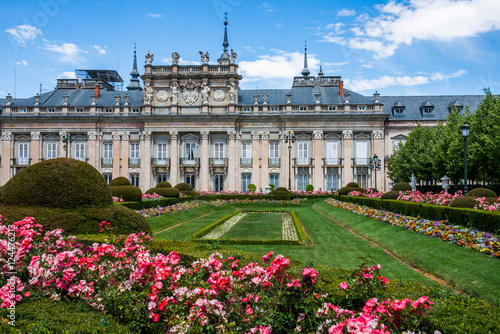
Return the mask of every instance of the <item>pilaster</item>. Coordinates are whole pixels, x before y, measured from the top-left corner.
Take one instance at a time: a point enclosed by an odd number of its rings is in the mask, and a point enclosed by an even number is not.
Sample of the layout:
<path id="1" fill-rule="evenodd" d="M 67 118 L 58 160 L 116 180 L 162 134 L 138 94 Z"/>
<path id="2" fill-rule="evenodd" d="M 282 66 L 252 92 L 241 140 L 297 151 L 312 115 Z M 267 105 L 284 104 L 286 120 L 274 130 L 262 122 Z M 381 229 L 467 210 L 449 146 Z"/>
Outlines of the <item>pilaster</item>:
<path id="1" fill-rule="evenodd" d="M 385 168 L 384 167 L 385 163 L 384 159 L 383 140 L 384 134 L 383 130 L 372 130 L 373 144 L 373 153 L 377 155 L 381 161 L 380 163 L 381 167 L 381 170 L 375 173 L 376 177 L 376 182 L 378 190 L 385 190 L 384 179 Z M 375 184 L 372 185 L 375 187 Z"/>
<path id="2" fill-rule="evenodd" d="M 130 144 L 129 139 L 130 141 L 130 133 L 128 132 L 123 132 L 121 135 L 122 139 L 121 146 L 122 162 L 121 167 L 121 171 L 120 176 L 124 177 L 129 178 L 129 172 L 128 174 L 129 166 L 129 160 Z"/>
<path id="3" fill-rule="evenodd" d="M 12 148 L 11 150 L 12 144 L 13 134 L 10 132 L 3 132 L 2 135 L 3 146 L 2 163 L 2 185 L 3 185 L 10 179 L 11 171 L 11 170 Z"/>
<path id="4" fill-rule="evenodd" d="M 32 164 L 34 164 L 39 162 L 40 158 L 39 153 L 40 155 L 40 132 L 33 132 L 32 130 L 31 135 L 31 144 L 32 154 L 31 156 L 32 160 Z"/>
<path id="5" fill-rule="evenodd" d="M 118 132 L 112 132 L 113 146 L 113 167 L 112 165 L 113 171 L 113 179 L 119 176 L 120 176 L 120 142 L 121 134 Z"/>
<path id="6" fill-rule="evenodd" d="M 209 148 L 208 141 L 209 131 L 201 131 L 202 140 L 201 147 L 200 171 L 200 190 L 208 190 L 209 172 Z"/>
<path id="7" fill-rule="evenodd" d="M 256 131 L 252 131 L 251 136 L 252 134 L 252 182 L 256 187 L 258 191 L 261 186 L 260 171 L 260 156 L 259 152 L 260 136 L 260 132 Z"/>
<path id="8" fill-rule="evenodd" d="M 228 166 L 227 170 L 228 190 L 232 191 L 236 190 L 236 175 L 239 175 L 238 170 L 236 167 L 236 157 L 235 146 L 236 130 L 231 130 L 226 132 L 229 136 L 228 147 Z"/>
<path id="9" fill-rule="evenodd" d="M 261 161 L 262 169 L 261 186 L 263 189 L 267 186 L 269 185 L 269 170 L 268 166 L 269 148 L 269 135 L 270 135 L 269 131 L 265 131 L 261 133 L 261 147 L 262 163 Z"/>
<path id="10" fill-rule="evenodd" d="M 319 190 L 322 186 L 322 146 L 323 130 L 313 130 L 314 144 L 314 179 L 313 184 L 315 190 Z"/>
<path id="11" fill-rule="evenodd" d="M 171 131 L 170 132 L 170 142 L 171 146 L 170 153 L 171 158 L 170 161 L 170 169 L 169 182 L 174 186 L 179 183 L 178 180 L 178 171 L 179 167 L 178 166 L 179 162 L 178 155 L 178 131 L 174 130 L 173 130 Z"/>
<path id="12" fill-rule="evenodd" d="M 98 153 L 100 150 L 96 148 L 97 132 L 95 131 L 90 131 L 87 133 L 88 139 L 87 146 L 88 161 L 90 165 L 99 170 L 99 166 L 96 162 L 96 158 L 98 158 Z"/>
<path id="13" fill-rule="evenodd" d="M 344 161 L 344 167 L 342 175 L 342 181 L 343 181 L 341 186 L 344 187 L 348 183 L 353 181 L 352 160 L 352 137 L 353 135 L 352 130 L 345 130 L 342 132 L 343 138 L 343 145 L 342 145 Z"/>
<path id="14" fill-rule="evenodd" d="M 151 165 L 151 131 L 144 131 L 142 135 L 144 143 L 144 165 L 141 169 L 141 173 L 143 176 L 143 182 L 140 189 L 147 190 L 151 188 L 151 172 L 152 174 Z"/>

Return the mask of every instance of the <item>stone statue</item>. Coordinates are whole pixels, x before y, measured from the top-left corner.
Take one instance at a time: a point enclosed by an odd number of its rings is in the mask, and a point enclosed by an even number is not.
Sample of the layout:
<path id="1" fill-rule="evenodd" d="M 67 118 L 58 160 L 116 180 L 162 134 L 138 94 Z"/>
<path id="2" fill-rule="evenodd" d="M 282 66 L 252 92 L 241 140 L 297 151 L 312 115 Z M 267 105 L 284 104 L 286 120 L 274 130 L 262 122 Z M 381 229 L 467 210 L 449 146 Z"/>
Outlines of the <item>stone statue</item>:
<path id="1" fill-rule="evenodd" d="M 201 91 L 203 102 L 204 103 L 208 103 L 210 92 L 210 88 L 206 83 L 202 83 L 201 86 Z"/>
<path id="2" fill-rule="evenodd" d="M 172 64 L 174 65 L 178 65 L 178 64 L 180 57 L 179 53 L 177 52 L 173 52 L 172 55 Z"/>
<path id="3" fill-rule="evenodd" d="M 410 181 L 411 179 L 410 186 L 412 187 L 412 191 L 415 192 L 416 190 L 416 186 L 417 182 L 416 178 L 414 174 L 413 173 L 411 177 Z"/>
<path id="4" fill-rule="evenodd" d="M 230 103 L 236 103 L 236 84 L 233 82 L 232 82 L 227 86 L 229 87 L 229 91 Z"/>
<path id="5" fill-rule="evenodd" d="M 145 91 L 144 89 L 145 95 L 145 103 L 150 105 L 153 97 L 153 89 L 150 84 L 151 83 L 147 83 L 145 86 Z"/>
<path id="6" fill-rule="evenodd" d="M 231 63 L 235 63 L 236 61 L 237 53 L 232 50 L 234 49 L 231 49 L 230 62 Z"/>
<path id="7" fill-rule="evenodd" d="M 154 58 L 154 55 L 152 54 L 148 51 L 147 55 L 145 57 L 145 61 L 146 65 L 151 65 L 152 62 Z"/>
<path id="8" fill-rule="evenodd" d="M 201 51 L 199 51 L 199 52 L 201 56 L 201 60 L 203 64 L 207 64 L 209 61 L 209 54 L 208 52 L 204 53 Z"/>
<path id="9" fill-rule="evenodd" d="M 178 84 L 177 82 L 173 82 L 170 87 L 171 89 L 172 100 L 172 104 L 177 104 L 178 98 Z"/>

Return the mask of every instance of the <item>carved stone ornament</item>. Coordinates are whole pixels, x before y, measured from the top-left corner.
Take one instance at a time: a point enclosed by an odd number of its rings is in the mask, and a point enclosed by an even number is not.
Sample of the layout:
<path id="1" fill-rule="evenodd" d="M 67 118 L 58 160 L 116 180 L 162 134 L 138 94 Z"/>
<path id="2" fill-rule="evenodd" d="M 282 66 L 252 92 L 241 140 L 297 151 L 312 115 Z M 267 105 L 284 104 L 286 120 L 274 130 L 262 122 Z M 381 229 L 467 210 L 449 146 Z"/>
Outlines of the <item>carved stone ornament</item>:
<path id="1" fill-rule="evenodd" d="M 383 137 L 383 131 L 381 130 L 373 130 L 372 133 L 374 139 L 382 139 Z"/>
<path id="2" fill-rule="evenodd" d="M 237 90 L 236 85 L 234 82 L 232 82 L 228 85 L 229 91 L 229 97 L 230 103 L 236 103 Z"/>
<path id="3" fill-rule="evenodd" d="M 186 85 L 186 87 L 183 92 L 182 96 L 186 104 L 190 105 L 194 104 L 197 100 L 200 94 L 199 93 L 195 87 L 194 83 L 190 79 Z"/>
<path id="4" fill-rule="evenodd" d="M 171 137 L 171 139 L 177 139 L 178 133 L 178 131 L 177 130 L 173 130 L 169 132 Z"/>
<path id="5" fill-rule="evenodd" d="M 151 103 L 153 96 L 153 88 L 152 88 L 150 83 L 148 83 L 145 85 L 144 94 L 144 100 L 145 104 L 151 104 Z"/>
<path id="6" fill-rule="evenodd" d="M 203 64 L 207 64 L 209 61 L 209 54 L 208 52 L 204 53 L 201 51 L 199 51 L 199 52 L 201 56 L 201 60 Z"/>
<path id="7" fill-rule="evenodd" d="M 215 90 L 213 95 L 214 99 L 216 102 L 220 102 L 224 101 L 225 97 L 225 94 L 223 90 Z"/>
<path id="8" fill-rule="evenodd" d="M 3 132 L 2 135 L 2 140 L 6 141 L 8 140 L 12 140 L 12 132 Z"/>
<path id="9" fill-rule="evenodd" d="M 129 140 L 130 138 L 130 132 L 123 132 L 122 135 L 122 140 Z"/>
<path id="10" fill-rule="evenodd" d="M 321 130 L 315 130 L 313 131 L 314 139 L 321 139 L 323 135 L 323 131 Z"/>
<path id="11" fill-rule="evenodd" d="M 171 91 L 171 94 L 172 104 L 177 104 L 178 100 L 178 84 L 177 82 L 173 82 L 170 87 Z"/>
<path id="12" fill-rule="evenodd" d="M 252 135 L 252 139 L 259 139 L 260 137 L 261 132 L 259 131 L 252 131 L 251 134 Z"/>
<path id="13" fill-rule="evenodd" d="M 341 133 L 343 134 L 343 138 L 346 139 L 352 139 L 353 132 L 352 131 L 352 130 L 345 130 Z"/>
<path id="14" fill-rule="evenodd" d="M 230 63 L 234 63 L 236 62 L 237 54 L 237 53 L 232 50 L 234 49 L 231 49 L 230 62 Z"/>
<path id="15" fill-rule="evenodd" d="M 172 55 L 172 64 L 174 65 L 178 65 L 178 64 L 180 57 L 179 53 L 177 52 L 173 52 Z"/>
<path id="16" fill-rule="evenodd" d="M 143 131 L 143 134 L 142 134 L 145 139 L 151 139 L 151 131 Z"/>
<path id="17" fill-rule="evenodd" d="M 88 133 L 87 131 L 88 139 L 91 140 L 96 140 L 97 138 L 97 132 L 95 131 L 89 131 Z"/>
<path id="18" fill-rule="evenodd" d="M 202 139 L 206 140 L 207 138 L 208 140 L 209 132 L 210 131 L 200 131 L 201 135 L 202 135 Z"/>
<path id="19" fill-rule="evenodd" d="M 168 92 L 165 90 L 161 90 L 157 92 L 157 100 L 160 102 L 166 102 L 168 99 Z"/>
<path id="20" fill-rule="evenodd" d="M 206 83 L 202 83 L 201 85 L 201 89 L 202 99 L 203 103 L 206 104 L 208 103 L 210 94 L 210 88 Z"/>
<path id="21" fill-rule="evenodd" d="M 113 140 L 120 140 L 121 134 L 120 132 L 112 132 L 112 136 Z"/>
<path id="22" fill-rule="evenodd" d="M 229 139 L 235 139 L 237 133 L 235 133 L 237 132 L 233 130 L 229 130 L 228 132 L 227 130 L 227 133 L 229 137 Z"/>
<path id="23" fill-rule="evenodd" d="M 103 168 L 102 171 L 104 173 L 112 173 L 113 169 L 112 171 L 112 168 Z"/>
<path id="24" fill-rule="evenodd" d="M 152 62 L 154 58 L 154 55 L 152 54 L 148 51 L 147 55 L 145 57 L 145 61 L 146 65 L 151 65 Z"/>
<path id="25" fill-rule="evenodd" d="M 39 140 L 40 138 L 40 132 L 31 132 L 31 139 L 34 140 Z"/>
<path id="26" fill-rule="evenodd" d="M 269 139 L 270 132 L 268 131 L 264 131 L 262 132 L 261 133 L 261 138 L 263 139 L 267 139 L 265 140 Z"/>

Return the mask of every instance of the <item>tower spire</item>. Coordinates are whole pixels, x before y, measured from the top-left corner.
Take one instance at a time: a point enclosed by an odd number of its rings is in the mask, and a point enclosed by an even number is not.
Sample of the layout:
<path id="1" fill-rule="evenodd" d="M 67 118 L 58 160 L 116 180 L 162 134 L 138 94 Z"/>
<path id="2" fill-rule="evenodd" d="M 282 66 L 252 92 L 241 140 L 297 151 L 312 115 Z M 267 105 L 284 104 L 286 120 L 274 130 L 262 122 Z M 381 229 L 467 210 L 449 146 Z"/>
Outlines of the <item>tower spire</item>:
<path id="1" fill-rule="evenodd" d="M 134 52 L 133 69 L 131 73 L 130 74 L 132 78 L 131 77 L 130 83 L 127 87 L 127 90 L 142 90 L 142 88 L 140 85 L 139 79 L 138 78 L 140 75 L 137 69 L 137 65 L 136 48 L 136 43 L 134 43 Z"/>
<path id="2" fill-rule="evenodd" d="M 228 23 L 227 18 L 227 12 L 225 12 L 224 31 L 224 40 L 222 44 L 223 48 L 223 52 L 221 56 L 218 60 L 218 63 L 221 65 L 225 65 L 229 64 L 230 60 L 230 57 L 228 53 L 228 47 L 229 45 L 227 35 L 227 27 Z"/>
<path id="3" fill-rule="evenodd" d="M 304 67 L 301 73 L 304 76 L 309 76 L 310 72 L 309 68 L 308 70 L 307 53 L 307 41 L 305 41 L 304 56 Z"/>

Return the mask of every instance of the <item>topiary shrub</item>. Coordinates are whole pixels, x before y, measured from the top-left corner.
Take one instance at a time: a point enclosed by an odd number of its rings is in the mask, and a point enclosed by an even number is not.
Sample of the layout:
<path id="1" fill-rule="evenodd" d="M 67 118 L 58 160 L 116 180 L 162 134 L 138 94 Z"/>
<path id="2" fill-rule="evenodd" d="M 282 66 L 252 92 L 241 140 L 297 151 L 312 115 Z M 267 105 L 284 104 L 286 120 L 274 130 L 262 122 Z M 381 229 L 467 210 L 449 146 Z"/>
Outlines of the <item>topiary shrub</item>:
<path id="1" fill-rule="evenodd" d="M 409 183 L 405 182 L 400 182 L 393 185 L 392 191 L 412 191 L 412 188 Z"/>
<path id="2" fill-rule="evenodd" d="M 101 174 L 88 163 L 68 158 L 57 158 L 43 161 L 35 164 L 19 172 L 0 189 L 0 205 L 7 206 L 38 206 L 64 208 L 76 208 L 96 206 L 104 207 L 113 204 L 111 190 Z"/>
<path id="3" fill-rule="evenodd" d="M 200 193 L 196 191 L 192 190 L 194 191 L 189 191 L 185 194 L 188 196 L 194 197 L 196 196 L 200 196 Z"/>
<path id="4" fill-rule="evenodd" d="M 310 192 L 314 191 L 314 186 L 310 184 L 308 184 L 307 186 L 306 184 L 306 189 L 304 189 L 308 192 Z"/>
<path id="5" fill-rule="evenodd" d="M 117 177 L 110 181 L 109 186 L 127 186 L 131 185 L 130 180 L 125 177 Z M 114 194 L 113 196 L 115 196 Z"/>
<path id="6" fill-rule="evenodd" d="M 255 184 L 249 184 L 248 187 L 248 191 L 253 192 L 254 192 L 258 189 L 257 188 Z"/>
<path id="7" fill-rule="evenodd" d="M 349 188 L 357 188 L 360 186 L 355 182 L 350 182 L 344 187 Z"/>
<path id="8" fill-rule="evenodd" d="M 180 193 L 178 189 L 176 188 L 158 187 L 154 187 L 156 188 L 152 188 L 146 191 L 146 194 L 151 194 L 155 193 L 161 196 L 166 197 L 171 197 L 178 198 Z"/>
<path id="9" fill-rule="evenodd" d="M 181 192 L 183 193 L 187 193 L 189 191 L 193 191 L 194 189 L 190 184 L 186 183 L 179 183 L 173 188 L 175 188 Z"/>
<path id="10" fill-rule="evenodd" d="M 283 187 L 279 187 L 274 190 L 277 192 L 283 192 L 287 193 L 289 192 L 287 188 Z"/>
<path id="11" fill-rule="evenodd" d="M 382 193 L 381 199 L 398 199 L 400 192 L 398 191 L 393 191 L 395 190 L 387 192 L 383 194 Z"/>
<path id="12" fill-rule="evenodd" d="M 470 196 L 465 196 L 463 197 L 458 197 L 452 200 L 449 205 L 450 207 L 469 208 L 474 208 L 474 206 L 478 203 L 474 201 L 474 197 Z"/>
<path id="13" fill-rule="evenodd" d="M 170 183 L 166 181 L 164 181 L 159 183 L 155 186 L 158 188 L 170 188 L 172 187 Z"/>
<path id="14" fill-rule="evenodd" d="M 110 186 L 111 191 L 113 196 L 121 198 L 125 201 L 140 201 L 142 198 L 142 193 L 141 189 L 135 186 L 129 185 L 128 186 L 124 185 L 125 186 Z"/>
<path id="15" fill-rule="evenodd" d="M 338 190 L 339 195 L 347 195 L 351 192 L 354 191 L 358 191 L 362 193 L 364 193 L 366 192 L 365 189 L 362 188 L 358 186 L 359 187 L 344 187 Z M 348 183 L 351 184 L 356 184 L 354 183 Z"/>
<path id="16" fill-rule="evenodd" d="M 497 196 L 496 194 L 493 190 L 485 188 L 475 188 L 466 194 L 466 196 L 476 198 L 484 197 L 489 198 L 487 197 L 496 198 Z"/>

